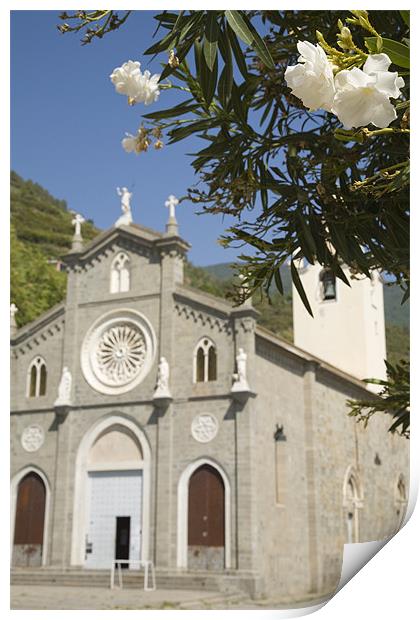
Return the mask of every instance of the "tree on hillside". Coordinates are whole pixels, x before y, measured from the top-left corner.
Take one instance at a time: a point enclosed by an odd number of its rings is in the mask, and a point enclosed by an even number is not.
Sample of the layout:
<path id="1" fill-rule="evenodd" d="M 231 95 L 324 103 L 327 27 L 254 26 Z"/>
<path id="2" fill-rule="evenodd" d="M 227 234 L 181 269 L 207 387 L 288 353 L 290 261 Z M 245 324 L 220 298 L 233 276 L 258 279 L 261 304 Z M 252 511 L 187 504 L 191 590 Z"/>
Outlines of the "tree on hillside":
<path id="1" fill-rule="evenodd" d="M 311 310 L 299 277 L 300 261 L 319 262 L 349 285 L 341 265 L 349 264 L 354 277 L 369 277 L 370 270 L 377 269 L 390 275 L 401 288 L 403 301 L 409 296 L 409 40 L 408 11 L 308 11 L 163 11 L 155 16 L 161 37 L 144 54 L 165 56 L 161 76 L 141 72 L 139 63 L 129 61 L 110 75 L 117 92 L 127 96 L 130 104 L 143 103 L 164 102 L 164 89 L 171 88 L 180 92 L 177 105 L 142 115 L 145 121 L 133 135 L 128 134 L 121 143 L 127 152 L 145 152 L 154 139 L 155 149 L 197 135 L 205 144 L 192 161 L 200 182 L 188 190 L 185 198 L 203 205 L 203 211 L 236 215 L 238 223 L 227 232 L 223 243 L 250 246 L 255 253 L 241 255 L 243 274 L 249 295 L 262 286 L 268 292 L 273 279 L 281 293 L 283 289 L 280 267 L 289 260 L 292 279 L 309 313 Z M 85 44 L 121 26 L 128 17 L 112 11 L 79 12 L 63 16 L 62 31 L 83 31 Z M 389 375 L 390 382 L 401 375 Z"/>

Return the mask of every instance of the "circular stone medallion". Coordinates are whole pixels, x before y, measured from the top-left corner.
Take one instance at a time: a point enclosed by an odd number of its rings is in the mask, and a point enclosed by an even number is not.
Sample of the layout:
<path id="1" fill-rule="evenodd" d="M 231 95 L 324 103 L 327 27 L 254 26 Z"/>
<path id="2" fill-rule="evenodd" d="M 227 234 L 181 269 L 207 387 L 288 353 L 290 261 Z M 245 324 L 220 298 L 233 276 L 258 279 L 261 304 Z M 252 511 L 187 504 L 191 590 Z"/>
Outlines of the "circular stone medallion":
<path id="1" fill-rule="evenodd" d="M 45 438 L 43 428 L 36 424 L 34 424 L 25 428 L 22 433 L 21 440 L 22 447 L 28 452 L 34 452 L 38 450 L 43 444 Z"/>
<path id="2" fill-rule="evenodd" d="M 139 384 L 149 371 L 154 359 L 156 346 L 153 328 L 144 316 L 137 311 L 126 309 L 108 313 L 96 321 L 88 331 L 83 343 L 81 353 L 81 364 L 85 378 L 95 390 L 104 394 L 121 394 L 129 391 Z"/>
<path id="3" fill-rule="evenodd" d="M 195 440 L 201 443 L 205 443 L 209 442 L 214 439 L 217 434 L 218 430 L 218 421 L 213 415 L 209 414 L 200 414 L 195 417 L 192 422 L 191 427 L 191 434 Z"/>

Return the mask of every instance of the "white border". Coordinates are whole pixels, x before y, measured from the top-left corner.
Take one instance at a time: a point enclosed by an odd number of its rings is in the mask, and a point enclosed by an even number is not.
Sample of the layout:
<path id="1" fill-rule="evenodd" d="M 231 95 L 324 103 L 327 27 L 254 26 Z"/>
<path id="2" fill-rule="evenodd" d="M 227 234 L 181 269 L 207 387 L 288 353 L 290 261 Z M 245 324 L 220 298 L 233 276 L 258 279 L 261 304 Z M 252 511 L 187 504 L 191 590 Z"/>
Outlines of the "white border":
<path id="1" fill-rule="evenodd" d="M 189 497 L 188 493 L 190 476 L 201 466 L 207 464 L 216 469 L 223 479 L 225 489 L 225 569 L 231 568 L 231 486 L 228 477 L 223 469 L 217 462 L 207 456 L 194 461 L 187 466 L 181 475 L 178 484 L 178 503 L 177 526 L 177 567 L 182 568 L 188 568 L 188 501 Z"/>
<path id="2" fill-rule="evenodd" d="M 89 451 L 96 440 L 103 432 L 113 426 L 122 426 L 130 431 L 135 437 L 139 441 L 143 455 L 143 480 L 142 503 L 142 535 L 141 560 L 145 561 L 149 560 L 150 517 L 151 503 L 150 499 L 151 485 L 151 450 L 147 439 L 144 433 L 133 420 L 116 414 L 111 414 L 97 421 L 84 436 L 80 444 L 77 455 L 75 469 L 75 480 L 73 510 L 73 520 L 71 550 L 71 566 L 83 566 L 85 562 L 85 543 L 87 516 L 87 506 L 85 501 L 88 485 L 88 472 L 89 468 L 87 462 Z"/>
<path id="3" fill-rule="evenodd" d="M 12 563 L 14 534 L 16 515 L 16 509 L 18 489 L 21 480 L 28 474 L 33 472 L 40 477 L 44 484 L 46 493 L 45 504 L 43 538 L 42 551 L 42 566 L 47 565 L 49 522 L 50 500 L 51 495 L 50 486 L 48 479 L 44 472 L 35 465 L 27 465 L 12 477 L 11 484 L 11 497 L 10 506 L 11 510 L 10 527 L 10 559 Z"/>

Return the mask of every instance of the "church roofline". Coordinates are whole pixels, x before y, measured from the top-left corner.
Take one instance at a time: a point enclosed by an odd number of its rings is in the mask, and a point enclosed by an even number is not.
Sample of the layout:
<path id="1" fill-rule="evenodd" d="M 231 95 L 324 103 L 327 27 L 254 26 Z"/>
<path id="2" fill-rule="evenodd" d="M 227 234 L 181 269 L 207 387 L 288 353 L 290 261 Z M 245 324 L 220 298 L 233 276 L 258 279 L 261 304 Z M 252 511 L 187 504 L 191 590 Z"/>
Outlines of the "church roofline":
<path id="1" fill-rule="evenodd" d="M 201 305 L 208 309 L 216 310 L 222 313 L 228 317 L 236 308 L 221 298 L 195 288 L 184 285 L 178 285 L 174 293 L 175 297 L 179 297 L 180 299 L 193 302 Z"/>
<path id="2" fill-rule="evenodd" d="M 129 225 L 124 225 L 117 227 L 112 227 L 102 232 L 93 239 L 84 247 L 78 251 L 71 251 L 62 257 L 64 264 L 72 264 L 76 261 L 85 259 L 112 240 L 121 236 L 139 241 L 151 248 L 155 243 L 158 247 L 171 243 L 175 243 L 181 246 L 182 251 L 187 251 L 191 246 L 179 236 L 170 237 L 146 227 L 133 223 Z"/>
<path id="3" fill-rule="evenodd" d="M 372 393 L 368 388 L 366 383 L 361 380 L 317 357 L 281 338 L 266 328 L 257 325 L 255 332 L 257 336 L 268 341 L 272 344 L 305 362 L 316 364 L 316 366 L 330 374 L 360 389 L 361 389 L 371 395 Z"/>
<path id="4" fill-rule="evenodd" d="M 26 324 L 18 329 L 11 339 L 11 344 L 14 345 L 18 344 L 23 340 L 31 336 L 41 329 L 45 327 L 50 323 L 54 321 L 61 316 L 65 314 L 65 301 L 64 301 L 57 304 L 29 323 Z"/>

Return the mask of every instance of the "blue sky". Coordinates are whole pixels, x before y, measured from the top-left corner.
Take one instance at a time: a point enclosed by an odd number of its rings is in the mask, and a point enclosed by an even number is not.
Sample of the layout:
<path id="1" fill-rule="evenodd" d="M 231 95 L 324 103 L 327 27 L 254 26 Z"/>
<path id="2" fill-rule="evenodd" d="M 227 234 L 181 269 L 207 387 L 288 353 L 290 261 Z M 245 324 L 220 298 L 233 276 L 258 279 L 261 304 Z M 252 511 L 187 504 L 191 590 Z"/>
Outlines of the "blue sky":
<path id="1" fill-rule="evenodd" d="M 115 187 L 126 185 L 133 193 L 132 205 L 134 222 L 163 231 L 168 213 L 163 205 L 169 194 L 184 195 L 187 187 L 196 182 L 187 152 L 193 152 L 199 143 L 191 140 L 139 155 L 125 153 L 120 143 L 126 131 L 134 133 L 139 124 L 141 114 L 156 109 L 168 107 L 179 101 L 179 92 L 162 91 L 159 103 L 146 107 L 140 104 L 131 108 L 124 97 L 116 94 L 108 76 L 113 69 L 129 59 L 142 61 L 142 69 L 148 68 L 152 73 L 160 72 L 159 59 L 142 58 L 142 52 L 151 45 L 156 23 L 152 11 L 141 11 L 131 16 L 123 28 L 85 46 L 80 45 L 80 34 L 61 35 L 57 29 L 59 11 L 11 11 L 11 167 L 20 175 L 40 183 L 56 197 L 67 200 L 69 208 L 93 219 L 100 228 L 110 227 L 121 213 Z M 196 215 L 197 207 L 185 201 L 178 209 L 177 215 L 182 236 L 192 244 L 190 259 L 198 265 L 233 261 L 241 251 L 233 249 L 224 250 L 216 240 L 234 220 L 214 215 Z"/>

